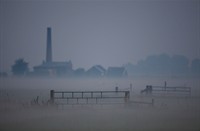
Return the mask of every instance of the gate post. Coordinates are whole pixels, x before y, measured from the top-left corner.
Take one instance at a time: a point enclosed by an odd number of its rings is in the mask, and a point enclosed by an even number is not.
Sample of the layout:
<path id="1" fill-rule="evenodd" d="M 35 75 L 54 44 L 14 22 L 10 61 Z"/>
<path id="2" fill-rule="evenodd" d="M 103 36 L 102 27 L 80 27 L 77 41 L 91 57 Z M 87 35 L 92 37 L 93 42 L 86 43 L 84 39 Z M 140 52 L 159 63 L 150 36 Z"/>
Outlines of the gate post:
<path id="1" fill-rule="evenodd" d="M 129 91 L 125 91 L 125 102 L 128 102 L 130 97 L 130 92 Z"/>
<path id="2" fill-rule="evenodd" d="M 117 92 L 118 92 L 119 89 L 117 85 L 115 88 L 116 93 Z"/>
<path id="3" fill-rule="evenodd" d="M 147 85 L 146 88 L 146 94 L 152 94 L 152 85 Z"/>
<path id="4" fill-rule="evenodd" d="M 54 90 L 51 90 L 50 93 L 50 103 L 53 104 L 54 104 Z"/>
<path id="5" fill-rule="evenodd" d="M 153 89 L 151 84 L 149 87 L 149 93 L 152 94 L 152 91 Z"/>

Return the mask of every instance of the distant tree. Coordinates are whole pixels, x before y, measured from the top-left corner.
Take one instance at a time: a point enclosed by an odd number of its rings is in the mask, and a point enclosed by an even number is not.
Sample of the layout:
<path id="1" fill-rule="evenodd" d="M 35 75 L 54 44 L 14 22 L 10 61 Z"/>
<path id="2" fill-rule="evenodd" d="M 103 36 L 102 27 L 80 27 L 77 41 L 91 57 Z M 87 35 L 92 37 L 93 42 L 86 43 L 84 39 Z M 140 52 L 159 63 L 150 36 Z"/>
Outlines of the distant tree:
<path id="1" fill-rule="evenodd" d="M 12 71 L 14 75 L 23 75 L 30 70 L 28 68 L 28 63 L 23 60 L 25 59 L 20 59 L 22 58 L 16 60 L 14 65 L 12 65 Z"/>
<path id="2" fill-rule="evenodd" d="M 175 74 L 179 73 L 178 74 L 188 73 L 189 69 L 189 61 L 185 56 L 179 55 L 176 55 L 172 56 L 171 60 L 172 66 L 171 64 L 172 68 L 172 72 L 177 73 Z"/>
<path id="3" fill-rule="evenodd" d="M 155 74 L 159 73 L 157 74 L 169 73 L 170 63 L 170 57 L 166 54 L 163 54 L 159 55 L 151 56 L 147 57 L 146 62 L 147 65 L 149 69 L 150 74 L 151 73 Z"/>
<path id="4" fill-rule="evenodd" d="M 138 61 L 139 62 L 135 65 L 128 64 L 125 66 L 129 74 L 136 74 L 153 75 L 172 75 L 170 74 L 179 75 L 187 75 L 185 74 L 189 73 L 189 61 L 187 57 L 180 55 L 175 55 L 171 57 L 167 54 L 162 54 L 158 55 L 151 55 L 146 57 L 146 59 Z M 193 63 L 193 70 L 198 70 L 199 68 L 199 66 L 197 60 Z"/>
<path id="5" fill-rule="evenodd" d="M 191 64 L 191 70 L 192 74 L 195 74 L 200 75 L 200 59 L 194 59 Z"/>
<path id="6" fill-rule="evenodd" d="M 170 68 L 171 60 L 170 56 L 169 56 L 166 54 L 161 54 L 159 55 L 151 55 L 149 56 L 144 60 L 139 61 L 137 65 L 139 70 L 142 72 L 140 73 L 153 74 L 165 74 L 170 73 Z"/>

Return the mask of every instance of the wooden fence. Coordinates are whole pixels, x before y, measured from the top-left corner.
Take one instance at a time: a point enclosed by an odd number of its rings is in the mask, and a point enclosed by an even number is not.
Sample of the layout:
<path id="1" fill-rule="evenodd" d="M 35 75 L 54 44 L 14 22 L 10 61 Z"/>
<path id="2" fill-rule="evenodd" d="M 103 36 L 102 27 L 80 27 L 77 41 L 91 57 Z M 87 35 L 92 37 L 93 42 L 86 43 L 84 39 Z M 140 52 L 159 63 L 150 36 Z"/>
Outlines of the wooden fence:
<path id="1" fill-rule="evenodd" d="M 94 99 L 96 101 L 95 103 L 97 104 L 99 99 L 117 99 L 119 98 L 124 99 L 124 102 L 128 102 L 130 97 L 130 92 L 128 91 L 57 91 L 51 90 L 50 93 L 50 99 L 51 103 L 54 103 L 56 99 L 59 100 L 59 99 L 62 100 L 66 100 L 66 104 L 69 104 L 69 100 L 71 99 L 75 99 L 76 101 L 75 105 L 76 104 L 79 104 L 79 100 L 84 99 L 86 100 L 86 104 L 88 104 L 88 100 L 90 99 Z"/>
<path id="2" fill-rule="evenodd" d="M 180 94 L 189 95 L 190 97 L 191 93 L 191 87 L 173 87 L 161 86 L 157 86 L 147 85 L 146 88 L 141 91 L 142 95 L 143 93 L 147 94 L 160 93 L 171 93 Z"/>

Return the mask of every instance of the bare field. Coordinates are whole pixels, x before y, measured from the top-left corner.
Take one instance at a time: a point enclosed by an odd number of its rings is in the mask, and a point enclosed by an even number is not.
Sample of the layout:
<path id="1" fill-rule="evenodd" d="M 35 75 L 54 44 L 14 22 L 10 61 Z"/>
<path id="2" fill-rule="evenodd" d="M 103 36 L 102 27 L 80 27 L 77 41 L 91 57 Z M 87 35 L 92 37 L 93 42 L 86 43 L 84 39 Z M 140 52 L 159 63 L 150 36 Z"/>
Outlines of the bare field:
<path id="1" fill-rule="evenodd" d="M 200 82 L 196 79 L 159 78 L 143 78 L 115 79 L 63 79 L 65 78 L 57 79 L 50 78 L 48 79 L 18 79 L 9 78 L 5 79 L 1 79 L 0 96 L 0 131 L 11 131 L 15 130 L 24 131 L 69 131 L 131 131 L 135 130 L 138 131 L 180 131 L 200 131 L 200 87 Z M 49 98 L 49 93 L 50 89 L 68 91 L 86 91 L 90 90 L 94 91 L 101 90 L 114 90 L 117 85 L 121 91 L 129 88 L 131 82 L 133 86 L 130 101 L 141 101 L 150 102 L 153 98 L 155 102 L 154 106 L 134 103 L 129 104 L 85 105 L 69 105 L 57 108 L 43 105 L 43 101 L 45 103 Z M 168 85 L 175 86 L 190 86 L 192 89 L 192 97 L 186 97 L 177 95 L 171 96 L 166 96 L 158 95 L 148 96 L 140 95 L 140 90 L 144 89 L 146 85 L 150 84 L 155 85 L 163 85 L 164 80 L 168 82 Z M 39 95 L 39 102 L 40 106 L 31 105 L 31 102 Z"/>

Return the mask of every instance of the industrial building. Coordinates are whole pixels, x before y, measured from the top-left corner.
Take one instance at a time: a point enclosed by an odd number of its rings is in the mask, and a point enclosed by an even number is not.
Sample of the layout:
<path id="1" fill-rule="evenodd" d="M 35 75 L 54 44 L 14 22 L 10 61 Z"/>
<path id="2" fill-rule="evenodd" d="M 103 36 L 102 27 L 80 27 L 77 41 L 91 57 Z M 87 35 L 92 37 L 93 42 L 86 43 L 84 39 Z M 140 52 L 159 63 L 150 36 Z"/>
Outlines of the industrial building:
<path id="1" fill-rule="evenodd" d="M 51 33 L 51 29 L 49 26 L 47 29 L 47 38 L 46 57 L 46 61 L 43 61 L 42 64 L 34 67 L 33 66 L 34 72 L 35 75 L 48 76 L 70 76 L 73 72 L 72 66 L 72 62 L 70 61 L 63 62 L 59 62 L 53 61 L 52 56 L 52 46 Z"/>

